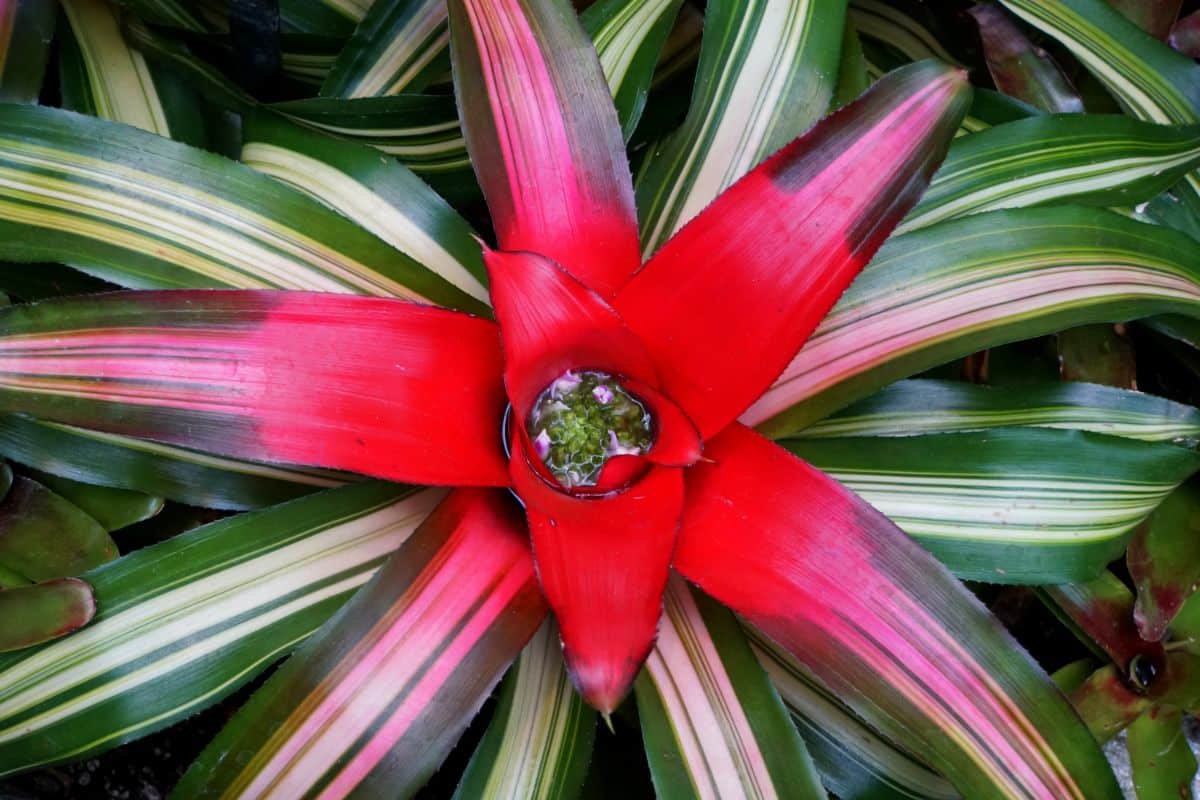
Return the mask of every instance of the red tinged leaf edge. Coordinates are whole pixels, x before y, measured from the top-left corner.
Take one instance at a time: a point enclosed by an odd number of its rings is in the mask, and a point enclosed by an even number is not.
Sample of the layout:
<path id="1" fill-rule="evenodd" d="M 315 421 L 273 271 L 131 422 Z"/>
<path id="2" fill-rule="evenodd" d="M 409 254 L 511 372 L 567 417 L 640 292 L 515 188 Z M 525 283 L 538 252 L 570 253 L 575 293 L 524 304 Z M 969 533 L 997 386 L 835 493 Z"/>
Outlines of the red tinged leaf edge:
<path id="1" fill-rule="evenodd" d="M 0 631 L 0 652 L 22 649 L 61 637 L 87 625 L 95 615 L 96 604 L 92 586 L 76 578 L 60 578 L 38 584 L 0 590 L 0 620 L 5 621 Z"/>
<path id="2" fill-rule="evenodd" d="M 890 73 L 859 99 L 821 122 L 741 179 L 673 237 L 620 292 L 613 306 L 648 349 L 658 369 L 663 391 L 684 409 L 705 438 L 715 435 L 757 399 L 784 369 L 829 309 L 923 192 L 969 105 L 971 90 L 962 71 L 929 60 Z"/>
<path id="3" fill-rule="evenodd" d="M 708 443 L 705 455 L 712 460 L 687 471 L 687 497 L 674 563 L 677 570 L 765 632 L 812 669 L 841 698 L 890 737 L 911 743 L 969 797 L 1119 798 L 1118 788 L 1094 740 L 1050 680 L 961 584 L 889 520 L 833 480 L 745 427 L 736 424 Z"/>
<path id="4" fill-rule="evenodd" d="M 406 483 L 506 486 L 507 465 L 500 433 L 505 405 L 498 329 L 494 323 L 460 313 L 393 299 L 301 292 L 192 290 L 123 292 L 58 300 L 0 309 L 0 408 L 33 414 L 44 419 L 167 442 L 241 458 L 344 469 Z"/>
<path id="5" fill-rule="evenodd" d="M 296 651 L 239 712 L 189 771 L 175 792 L 180 796 L 264 797 L 408 797 L 417 792 L 446 757 L 505 671 L 544 621 L 548 609 L 537 587 L 519 508 L 507 493 L 492 489 L 454 489 L 359 593 Z"/>
<path id="6" fill-rule="evenodd" d="M 632 183 L 620 126 L 600 63 L 570 4 L 561 0 L 450 0 L 449 7 L 454 84 L 468 151 L 488 205 L 502 250 L 533 251 L 548 256 L 600 295 L 609 299 L 641 263 Z"/>
<path id="7" fill-rule="evenodd" d="M 604 714 L 611 713 L 625 696 L 654 643 L 684 495 L 683 470 L 655 466 L 625 491 L 601 497 L 576 497 L 561 492 L 541 478 L 527 460 L 521 443 L 516 443 L 511 464 L 514 489 L 524 501 L 539 582 L 559 624 L 569 675 L 585 701 Z"/>

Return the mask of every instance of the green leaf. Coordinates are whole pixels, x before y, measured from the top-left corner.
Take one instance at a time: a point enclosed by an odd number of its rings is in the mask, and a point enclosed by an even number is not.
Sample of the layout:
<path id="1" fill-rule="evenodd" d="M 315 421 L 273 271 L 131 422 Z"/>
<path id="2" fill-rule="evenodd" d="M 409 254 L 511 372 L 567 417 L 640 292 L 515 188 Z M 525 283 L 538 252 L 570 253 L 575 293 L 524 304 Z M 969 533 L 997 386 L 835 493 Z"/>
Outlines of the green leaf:
<path id="1" fill-rule="evenodd" d="M 835 109 L 847 104 L 858 98 L 870 85 L 872 81 L 869 74 L 860 39 L 852 18 L 848 18 L 844 27 L 842 47 L 837 82 L 831 104 L 831 108 Z"/>
<path id="2" fill-rule="evenodd" d="M 163 509 L 163 498 L 123 489 L 85 483 L 34 470 L 26 470 L 27 474 L 36 481 L 75 505 L 94 519 L 107 531 L 115 531 L 154 516 Z"/>
<path id="3" fill-rule="evenodd" d="M 991 387 L 955 381 L 909 380 L 899 382 L 797 433 L 805 439 L 845 436 L 906 436 L 1020 426 L 1083 430 L 1139 440 L 1169 442 L 1190 448 L 1200 444 L 1200 410 L 1155 396 L 1106 386 L 1078 383 L 1034 383 L 1017 386 Z"/>
<path id="4" fill-rule="evenodd" d="M 449 68 L 447 49 L 449 38 L 445 0 L 379 0 L 372 4 L 339 56 L 321 89 L 323 96 L 351 98 L 384 96 L 421 91 L 435 77 Z"/>
<path id="5" fill-rule="evenodd" d="M 917 15 L 927 16 L 931 13 L 928 7 L 905 2 L 874 0 L 850 0 L 848 16 L 858 33 L 890 46 L 911 61 L 917 61 L 933 58 L 952 64 L 959 64 L 958 60 L 946 50 L 939 38 L 939 34 L 923 22 Z"/>
<path id="6" fill-rule="evenodd" d="M 0 453 L 13 460 L 36 469 L 76 481 L 157 496 L 197 506 L 227 510 L 243 510 L 268 506 L 346 482 L 351 477 L 329 472 L 255 463 L 201 453 L 180 447 L 38 420 L 15 414 L 0 414 Z"/>
<path id="7" fill-rule="evenodd" d="M 1025 20 L 1058 40 L 1095 75 L 1133 117 L 1157 123 L 1200 123 L 1200 66 L 1141 30 L 1102 0 L 1000 0 L 1003 4 Z M 1200 208 L 1200 173 L 1192 172 L 1181 190 L 1183 201 L 1193 210 Z"/>
<path id="8" fill-rule="evenodd" d="M 985 348 L 1093 322 L 1116 322 L 1165 312 L 1200 316 L 1200 250 L 1184 235 L 1099 209 L 1069 207 L 985 212 L 890 239 L 839 301 L 778 380 L 741 419 L 774 436 L 794 432 L 893 381 Z"/>
<path id="9" fill-rule="evenodd" d="M 487 731 L 471 759 L 454 795 L 454 800 L 473 800 L 477 798 L 526 798 L 530 800 L 571 800 L 579 796 L 588 770 L 596 727 L 596 714 L 582 700 L 571 684 L 564 667 L 561 642 L 557 627 L 548 620 L 526 647 L 501 686 L 497 708 Z"/>
<path id="10" fill-rule="evenodd" d="M 1048 112 L 1057 113 L 1074 113 L 1084 111 L 1083 101 L 1052 57 L 1045 51 L 1035 46 L 1002 8 L 988 4 L 976 4 L 969 10 L 978 26 L 989 71 L 997 87 L 1001 92 Z"/>
<path id="11" fill-rule="evenodd" d="M 1131 691 L 1121 673 L 1110 664 L 1096 671 L 1080 686 L 1069 694 L 1071 702 L 1095 738 L 1103 744 L 1129 725 L 1153 705 L 1149 698 Z"/>
<path id="12" fill-rule="evenodd" d="M 1181 486 L 1168 496 L 1145 525 L 1140 527 L 1130 543 L 1126 558 L 1137 592 L 1134 618 L 1143 637 L 1151 642 L 1162 639 L 1173 618 L 1183 604 L 1195 591 L 1200 580 L 1200 485 L 1188 483 Z"/>
<path id="13" fill-rule="evenodd" d="M 118 552 L 115 544 L 98 522 L 72 503 L 33 480 L 17 476 L 0 506 L 0 566 L 8 573 L 16 574 L 31 583 L 81 575 L 88 570 L 116 558 Z"/>
<path id="14" fill-rule="evenodd" d="M 280 37 L 280 50 L 281 74 L 307 87 L 320 87 L 328 78 L 345 43 L 343 39 L 320 35 L 298 34 L 285 34 Z"/>
<path id="15" fill-rule="evenodd" d="M 372 4 L 371 0 L 280 0 L 279 5 L 280 20 L 284 31 L 296 33 L 305 33 L 335 36 L 346 36 L 352 32 L 356 23 L 363 19 Z"/>
<path id="16" fill-rule="evenodd" d="M 913 230 L 944 220 L 989 210 L 1071 202 L 1099 206 L 1130 205 L 1147 201 L 1169 188 L 1200 163 L 1200 126 L 1166 126 L 1142 122 L 1121 116 L 1072 114 L 1042 116 L 1004 123 L 956 140 L 918 205 L 897 228 L 897 234 Z"/>
<path id="17" fill-rule="evenodd" d="M 388 562 L 375 579 L 290 658 L 251 699 L 201 755 L 175 790 L 177 795 L 258 796 L 272 792 L 284 797 L 325 796 L 408 797 L 425 783 L 455 743 L 506 668 L 541 625 L 547 610 L 536 582 L 521 515 L 506 491 L 459 489 L 452 492 Z"/>
<path id="18" fill-rule="evenodd" d="M 52 0 L 11 0 L 0 7 L 0 102 L 35 103 L 41 90 L 49 49 L 55 31 L 56 3 Z"/>
<path id="19" fill-rule="evenodd" d="M 476 310 L 486 308 L 428 270 L 314 200 L 240 164 L 126 126 L 52 109 L 7 105 L 0 121 L 0 172 L 6 179 L 0 192 L 0 256 L 20 260 L 64 261 L 119 284 L 139 288 L 196 286 L 270 287 L 394 295 Z"/>
<path id="20" fill-rule="evenodd" d="M 655 252 L 673 233 L 766 156 L 823 118 L 832 97 L 838 69 L 846 0 L 812 0 L 808 2 L 773 0 L 716 0 L 707 4 L 703 42 L 692 103 L 683 126 L 646 159 L 635 181 L 645 255 Z"/>
<path id="21" fill-rule="evenodd" d="M 947 781 L 894 742 L 887 739 L 860 718 L 798 661 L 756 629 L 746 625 L 744 630 L 757 658 L 784 702 L 807 745 L 825 786 L 842 800 L 883 800 L 893 798 L 919 798 L 931 800 L 953 800 L 960 796 Z"/>
<path id="22" fill-rule="evenodd" d="M 387 484 L 371 483 L 343 488 L 268 509 L 221 520 L 126 556 L 84 576 L 95 588 L 99 611 L 92 625 L 74 636 L 0 660 L 0 776 L 56 762 L 75 760 L 158 730 L 215 703 L 258 674 L 323 623 L 409 535 L 445 493 L 432 490 L 416 494 Z"/>
<path id="23" fill-rule="evenodd" d="M 483 303 L 488 302 L 480 244 L 471 226 L 426 184 L 395 160 L 384 158 L 372 148 L 332 138 L 297 127 L 271 113 L 257 112 L 245 119 L 242 161 L 255 169 L 283 181 L 321 201 Z"/>
<path id="24" fill-rule="evenodd" d="M 605 77 L 611 89 L 625 140 L 629 141 L 641 118 L 656 67 L 681 5 L 681 0 L 599 0 L 581 13 L 580 20 L 595 45 Z"/>
<path id="25" fill-rule="evenodd" d="M 1136 441 L 1078 431 L 1031 428 L 1005 428 L 978 432 L 931 434 L 904 437 L 793 439 L 782 442 L 788 449 L 841 481 L 919 541 L 961 578 L 1004 583 L 1063 583 L 1091 579 L 1124 550 L 1127 534 L 1182 481 L 1200 467 L 1200 454 L 1165 444 Z"/>
<path id="26" fill-rule="evenodd" d="M 638 713 L 657 796 L 669 800 L 708 797 L 738 797 L 824 798 L 824 793 L 811 760 L 778 695 L 757 662 L 734 615 L 675 576 L 668 585 L 657 642 L 635 684 Z"/>
<path id="27" fill-rule="evenodd" d="M 72 578 L 65 578 L 34 585 L 0 590 L 0 619 L 5 620 L 0 630 L 0 653 L 27 648 L 61 637 L 86 625 L 94 615 L 96 607 L 91 588 L 85 582 Z"/>
<path id="28" fill-rule="evenodd" d="M 211 19 L 214 4 L 187 0 L 121 0 L 122 4 L 128 7 L 139 17 L 151 24 L 200 33 L 218 30 L 224 24 Z"/>
<path id="29" fill-rule="evenodd" d="M 1183 724 L 1181 710 L 1155 707 L 1140 716 L 1127 730 L 1127 746 L 1130 758 L 1134 787 L 1138 800 L 1186 800 L 1192 797 L 1192 781 L 1197 769 L 1197 761 L 1191 749 Z"/>

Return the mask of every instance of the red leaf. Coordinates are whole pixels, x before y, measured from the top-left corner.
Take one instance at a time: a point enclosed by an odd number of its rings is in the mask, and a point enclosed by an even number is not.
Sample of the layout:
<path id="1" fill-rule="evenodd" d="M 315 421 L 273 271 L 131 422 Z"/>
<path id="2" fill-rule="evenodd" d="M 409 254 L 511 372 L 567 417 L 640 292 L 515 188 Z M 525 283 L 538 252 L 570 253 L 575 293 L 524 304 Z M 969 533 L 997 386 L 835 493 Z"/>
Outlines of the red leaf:
<path id="1" fill-rule="evenodd" d="M 391 299 L 296 292 L 203 291 L 125 292 L 52 301 L 0 310 L 0 407 L 67 423 L 159 440 L 238 457 L 345 469 L 395 480 L 435 484 L 506 485 L 508 472 L 500 432 L 504 407 L 499 340 L 495 323 L 459 313 Z"/>
<path id="2" fill-rule="evenodd" d="M 451 0 L 450 11 L 455 87 L 468 150 L 488 204 L 502 250 L 542 252 L 607 299 L 641 263 L 631 180 L 619 123 L 600 64 L 570 5 L 560 0 Z"/>
<path id="3" fill-rule="evenodd" d="M 512 456 L 512 483 L 526 505 L 539 581 L 560 627 L 568 670 L 584 700 L 605 714 L 614 710 L 627 691 L 653 645 L 683 498 L 683 477 L 680 469 L 655 467 L 629 489 L 609 496 L 582 498 L 564 494 L 544 482 L 529 465 L 521 449 Z"/>
<path id="4" fill-rule="evenodd" d="M 674 565 L 683 574 L 748 619 L 806 664 L 843 699 L 890 737 L 909 743 L 970 797 L 1116 798 L 1119 792 L 1094 741 L 1050 681 L 958 581 L 892 523 L 832 479 L 744 427 L 736 424 L 708 443 L 705 454 L 715 462 L 689 469 L 686 505 Z"/>
<path id="5" fill-rule="evenodd" d="M 622 290 L 614 305 L 629 327 L 643 339 L 657 365 L 664 389 L 696 423 L 704 437 L 712 436 L 743 412 L 779 375 L 821 319 L 924 190 L 969 102 L 970 90 L 961 72 L 933 62 L 925 62 L 893 72 L 857 101 L 834 114 L 740 180 L 668 242 Z"/>

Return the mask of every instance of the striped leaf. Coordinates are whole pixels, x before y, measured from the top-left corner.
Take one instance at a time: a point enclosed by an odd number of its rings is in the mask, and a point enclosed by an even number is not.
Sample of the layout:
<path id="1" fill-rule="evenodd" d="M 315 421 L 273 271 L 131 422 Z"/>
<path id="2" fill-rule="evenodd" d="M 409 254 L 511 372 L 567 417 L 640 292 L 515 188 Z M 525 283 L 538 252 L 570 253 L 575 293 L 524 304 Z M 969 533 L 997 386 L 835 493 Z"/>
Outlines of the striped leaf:
<path id="1" fill-rule="evenodd" d="M 796 439 L 783 442 L 789 450 L 837 478 L 919 541 L 960 578 L 1003 583 L 1063 583 L 1091 579 L 1123 552 L 1128 534 L 1183 480 L 1200 468 L 1200 454 L 1166 444 L 1136 441 L 1079 431 L 1027 428 L 1005 428 L 980 432 L 932 434 L 903 437 Z"/>
<path id="2" fill-rule="evenodd" d="M 328 78 L 345 43 L 343 39 L 325 36 L 302 34 L 285 34 L 280 36 L 280 68 L 281 74 L 314 90 L 322 85 Z"/>
<path id="3" fill-rule="evenodd" d="M 221 21 L 212 20 L 212 13 L 214 9 L 214 2 L 196 2 L 196 0 L 122 0 L 122 5 L 126 6 L 140 18 L 151 24 L 198 33 L 221 30 Z"/>
<path id="4" fill-rule="evenodd" d="M 420 179 L 395 160 L 383 159 L 371 148 L 306 131 L 271 114 L 259 112 L 244 120 L 242 161 L 259 171 L 279 179 L 321 201 L 483 303 L 487 303 L 486 278 L 478 239 L 468 223 Z"/>
<path id="5" fill-rule="evenodd" d="M 186 44 L 179 40 L 171 38 L 159 29 L 153 29 L 137 17 L 123 18 L 123 34 L 128 43 L 145 57 L 175 73 L 189 86 L 218 107 L 238 112 L 243 112 L 257 105 L 257 101 L 245 91 L 212 65 L 194 55 Z"/>
<path id="6" fill-rule="evenodd" d="M 57 3 L 52 0 L 8 0 L 0 6 L 0 102 L 35 103 L 41 90 L 50 44 L 54 37 Z"/>
<path id="7" fill-rule="evenodd" d="M 446 3 L 442 0 L 380 0 L 373 3 L 340 54 L 321 90 L 323 96 L 351 98 L 384 96 L 420 91 L 435 77 L 449 68 L 446 51 L 449 40 Z"/>
<path id="8" fill-rule="evenodd" d="M 1161 124 L 1200 122 L 1200 66 L 1141 30 L 1102 0 L 1000 0 L 1003 4 L 1026 21 L 1057 39 L 1098 79 L 1133 117 Z M 1184 200 L 1192 210 L 1200 207 L 1200 173 L 1193 172 L 1187 178 Z"/>
<path id="9" fill-rule="evenodd" d="M 580 16 L 580 20 L 593 42 L 605 76 L 613 96 L 625 140 L 629 141 L 641 117 L 659 59 L 681 4 L 681 0 L 600 0 L 587 8 Z"/>
<path id="10" fill-rule="evenodd" d="M 52 109 L 7 105 L 0 115 L 0 208 L 0 258 L 65 261 L 116 283 L 140 288 L 194 286 L 270 287 L 401 296 L 476 310 L 486 308 L 436 275 L 314 200 L 242 165 L 126 126 Z"/>
<path id="11" fill-rule="evenodd" d="M 582 700 L 571 684 L 564 666 L 558 628 L 548 620 L 526 647 L 502 684 L 497 708 L 488 729 L 473 756 L 454 795 L 454 800 L 473 800 L 477 798 L 525 798 L 529 800 L 571 800 L 580 794 L 591 756 L 597 716 Z"/>
<path id="12" fill-rule="evenodd" d="M 825 798 L 812 762 L 781 701 L 751 651 L 732 612 L 694 591 L 677 575 L 670 581 L 663 602 L 664 612 L 656 645 L 635 685 L 639 718 L 657 796 L 668 800 L 692 798 Z"/>
<path id="13" fill-rule="evenodd" d="M 718 0 L 707 5 L 703 43 L 692 102 L 682 128 L 647 158 L 637 177 L 637 205 L 641 222 L 643 253 L 649 255 L 720 193 L 774 151 L 825 115 L 836 81 L 846 0 Z"/>
<path id="14" fill-rule="evenodd" d="M 979 430 L 1018 426 L 1041 427 L 1081 430 L 1147 441 L 1168 442 L 1190 448 L 1200 444 L 1200 410 L 1155 396 L 1099 385 L 1079 383 L 1035 383 L 1009 387 L 990 387 L 955 381 L 909 380 L 897 382 L 878 393 L 798 432 L 802 438 L 899 436 Z"/>
<path id="15" fill-rule="evenodd" d="M 1069 207 L 984 212 L 890 239 L 844 295 L 774 385 L 741 419 L 774 436 L 794 432 L 895 380 L 987 347 L 1092 322 L 1114 322 L 1160 313 L 1200 314 L 1200 252 L 1186 236 L 1157 226 L 1138 223 L 1101 209 Z"/>
<path id="16" fill-rule="evenodd" d="M 372 0 L 280 0 L 279 5 L 280 20 L 284 31 L 292 33 L 317 34 L 332 36 L 348 36 L 353 30 L 355 25 L 364 18 L 372 4 Z"/>
<path id="17" fill-rule="evenodd" d="M 169 137 L 171 128 L 151 71 L 142 54 L 128 46 L 122 35 L 116 11 L 106 0 L 62 0 L 62 6 L 70 27 L 71 46 L 80 53 L 87 79 L 85 102 L 77 99 L 69 104 L 72 109 Z"/>
<path id="18" fill-rule="evenodd" d="M 344 483 L 347 477 L 334 473 L 235 460 L 170 445 L 37 420 L 23 415 L 1 414 L 0 419 L 0 454 L 14 461 L 71 480 L 155 495 L 195 506 L 227 510 L 241 510 L 264 507 Z"/>
<path id="19" fill-rule="evenodd" d="M 175 790 L 179 796 L 290 798 L 306 796 L 411 796 L 438 767 L 505 669 L 540 626 L 547 612 L 537 585 L 519 511 L 505 491 L 459 489 L 451 493 L 363 591 L 313 637 L 251 699 L 202 754 Z"/>
<path id="20" fill-rule="evenodd" d="M 131 554 L 84 576 L 94 587 L 100 610 L 92 625 L 71 637 L 32 650 L 0 658 L 0 776 L 46 764 L 77 759 L 158 730 L 220 700 L 273 663 L 324 622 L 410 534 L 444 493 L 430 490 L 419 494 L 374 482 L 345 488 L 260 511 L 222 520 Z"/>
<path id="21" fill-rule="evenodd" d="M 1144 202 L 1169 188 L 1200 163 L 1200 126 L 1172 127 L 1146 123 L 1119 116 L 1070 114 L 1038 117 L 1006 123 L 956 140 L 919 204 L 896 231 L 902 233 L 948 219 L 989 210 L 1069 202 L 1097 206 L 1129 205 Z"/>
<path id="22" fill-rule="evenodd" d="M 880 0 L 849 0 L 849 18 L 860 35 L 869 37 L 890 46 L 912 61 L 934 58 L 950 64 L 959 64 L 958 60 L 945 49 L 937 34 L 912 12 L 929 12 L 927 8 L 902 2 L 884 2 Z"/>
<path id="23" fill-rule="evenodd" d="M 65 578 L 34 585 L 0 589 L 0 618 L 6 622 L 0 630 L 0 653 L 23 649 L 47 642 L 77 630 L 87 624 L 93 618 L 96 608 L 92 590 L 86 582 L 72 578 Z"/>
<path id="24" fill-rule="evenodd" d="M 827 789 L 843 800 L 878 798 L 918 798 L 930 800 L 953 800 L 959 796 L 951 785 L 905 750 L 882 736 L 853 712 L 796 659 L 756 629 L 746 625 L 744 629 L 757 658 L 788 709 L 803 738 Z"/>

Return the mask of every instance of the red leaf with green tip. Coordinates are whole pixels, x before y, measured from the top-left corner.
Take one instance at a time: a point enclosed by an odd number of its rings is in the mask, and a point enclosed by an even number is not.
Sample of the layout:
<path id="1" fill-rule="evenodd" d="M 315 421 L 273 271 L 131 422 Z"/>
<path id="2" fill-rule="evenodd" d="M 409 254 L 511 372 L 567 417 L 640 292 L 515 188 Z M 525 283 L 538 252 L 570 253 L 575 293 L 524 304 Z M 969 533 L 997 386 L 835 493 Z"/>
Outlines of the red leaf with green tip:
<path id="1" fill-rule="evenodd" d="M 1045 587 L 1043 591 L 1055 603 L 1058 611 L 1066 616 L 1069 622 L 1098 645 L 1122 670 L 1128 670 L 1138 656 L 1150 659 L 1155 665 L 1160 665 L 1163 657 L 1162 647 L 1156 642 L 1147 642 L 1140 636 L 1133 619 L 1134 599 L 1132 592 L 1111 572 L 1105 571 L 1097 578 L 1088 582 Z"/>
<path id="2" fill-rule="evenodd" d="M 0 506 L 0 567 L 33 583 L 78 575 L 118 557 L 117 547 L 103 527 L 93 518 L 68 501 L 33 480 L 18 476 Z M 5 587 L 5 580 L 0 576 L 0 588 Z"/>
<path id="3" fill-rule="evenodd" d="M 684 482 L 680 468 L 655 467 L 626 491 L 609 496 L 585 498 L 568 495 L 547 484 L 528 463 L 522 449 L 512 458 L 513 486 L 525 503 L 539 580 L 560 627 L 567 666 L 574 683 L 587 702 L 605 714 L 613 711 L 627 692 L 654 642 L 683 500 Z"/>
<path id="4" fill-rule="evenodd" d="M 1064 74 L 1048 53 L 1033 44 L 1004 9 L 998 6 L 979 3 L 969 10 L 979 27 L 988 68 L 997 87 L 1003 93 L 1049 112 L 1071 113 L 1084 111 L 1083 102 Z"/>
<path id="5" fill-rule="evenodd" d="M 737 182 L 658 251 L 651 261 L 623 288 L 614 305 L 629 327 L 643 339 L 656 363 L 665 392 L 681 406 L 705 437 L 714 435 L 753 402 L 783 370 L 817 324 L 923 192 L 969 103 L 970 91 L 962 72 L 934 62 L 922 62 L 887 75 L 859 100 L 832 115 Z"/>
<path id="6" fill-rule="evenodd" d="M 1142 637 L 1153 641 L 1161 640 L 1175 615 L 1200 584 L 1200 485 L 1186 482 L 1168 496 L 1150 518 L 1138 528 L 1128 546 L 1126 561 L 1137 590 L 1137 597 L 1133 612 L 1133 618 Z"/>
<path id="7" fill-rule="evenodd" d="M 310 797 L 409 797 L 420 788 L 450 751 L 505 670 L 545 619 L 546 606 L 538 590 L 519 509 L 505 491 L 459 488 L 451 492 L 362 591 L 310 638 L 250 700 L 201 756 L 176 790 L 177 796 Z"/>
<path id="8" fill-rule="evenodd" d="M 499 432 L 504 405 L 498 332 L 493 322 L 458 313 L 391 299 L 296 292 L 202 291 L 126 292 L 58 300 L 0 310 L 0 409 L 27 412 L 46 419 L 153 439 L 258 461 L 298 463 L 350 470 L 401 481 L 440 484 L 506 485 L 507 467 Z"/>
<path id="9" fill-rule="evenodd" d="M 745 427 L 733 426 L 707 444 L 705 455 L 713 460 L 688 470 L 687 497 L 674 563 L 678 570 L 790 650 L 857 711 L 886 734 L 908 744 L 970 797 L 1116 798 L 1119 793 L 1099 749 L 1052 683 L 959 582 L 885 517 L 825 475 Z"/>
<path id="10" fill-rule="evenodd" d="M 538 252 L 549 257 L 606 299 L 639 267 L 640 259 L 632 183 L 617 115 L 599 61 L 571 6 L 563 0 L 451 0 L 450 5 L 451 44 L 456 92 L 468 150 L 490 210 L 501 249 Z"/>
<path id="11" fill-rule="evenodd" d="M 83 581 L 73 578 L 64 578 L 32 586 L 0 590 L 0 621 L 0 652 L 25 648 L 57 638 L 80 628 L 87 624 L 95 613 L 96 607 L 91 587 Z"/>

